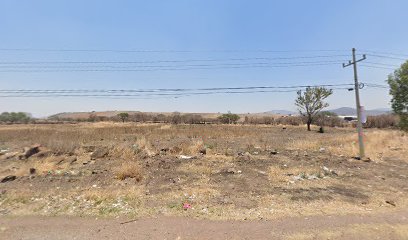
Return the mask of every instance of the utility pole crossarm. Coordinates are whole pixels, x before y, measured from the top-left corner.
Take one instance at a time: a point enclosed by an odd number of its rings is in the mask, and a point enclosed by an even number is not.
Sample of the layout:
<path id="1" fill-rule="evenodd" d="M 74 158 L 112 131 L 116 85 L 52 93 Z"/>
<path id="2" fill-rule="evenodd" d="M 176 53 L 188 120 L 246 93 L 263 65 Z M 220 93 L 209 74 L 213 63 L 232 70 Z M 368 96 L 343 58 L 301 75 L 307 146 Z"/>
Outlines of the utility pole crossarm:
<path id="1" fill-rule="evenodd" d="M 347 64 L 343 63 L 343 68 L 347 67 L 354 64 L 355 63 L 362 61 L 366 59 L 366 55 L 364 53 L 363 56 L 361 59 L 351 62 L 353 61 L 349 61 Z"/>
<path id="2" fill-rule="evenodd" d="M 362 121 L 361 120 L 362 118 L 361 113 L 362 115 L 361 108 L 359 92 L 359 86 L 357 70 L 357 63 L 362 61 L 366 59 L 366 55 L 364 54 L 362 58 L 358 60 L 356 60 L 356 50 L 354 47 L 352 50 L 352 58 L 354 59 L 346 64 L 343 63 L 343 68 L 353 65 L 355 88 L 354 86 L 356 100 L 357 120 L 357 126 L 358 134 L 360 159 L 363 159 L 365 155 L 363 137 Z"/>

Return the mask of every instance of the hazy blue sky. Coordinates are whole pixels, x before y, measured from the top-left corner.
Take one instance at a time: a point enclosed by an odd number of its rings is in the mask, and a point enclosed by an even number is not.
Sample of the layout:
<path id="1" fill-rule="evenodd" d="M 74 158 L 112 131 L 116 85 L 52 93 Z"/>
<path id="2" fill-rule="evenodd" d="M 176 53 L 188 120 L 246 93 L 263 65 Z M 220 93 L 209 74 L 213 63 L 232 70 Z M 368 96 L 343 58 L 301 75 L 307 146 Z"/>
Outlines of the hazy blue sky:
<path id="1" fill-rule="evenodd" d="M 25 61 L 146 61 L 269 57 L 291 57 L 333 54 L 343 55 L 351 54 L 351 47 L 357 47 L 359 54 L 375 51 L 408 54 L 408 44 L 407 18 L 408 0 L 344 0 L 340 1 L 314 0 L 307 1 L 239 0 L 157 0 L 141 1 L 63 0 L 33 1 L 0 0 L 0 62 Z M 296 85 L 334 83 L 353 83 L 352 68 L 343 69 L 340 64 L 319 66 L 270 68 L 198 69 L 179 71 L 102 72 L 32 72 L 28 73 L 0 71 L 0 89 L 125 89 L 148 88 L 183 88 Z M 166 99 L 37 98 L 0 98 L 0 111 L 25 111 L 41 116 L 64 111 L 121 110 L 203 112 L 260 112 L 276 109 L 294 110 L 295 93 L 259 93 L 257 94 L 196 96 Z M 361 103 L 369 109 L 389 106 L 389 97 L 386 89 L 363 89 Z M 383 84 L 392 69 L 369 68 L 361 66 L 359 72 L 361 81 Z M 342 90 L 335 92 L 329 100 L 332 108 L 343 106 L 354 107 L 354 93 Z M 92 50 L 105 49 L 128 50 L 167 50 L 171 52 L 130 52 L 20 51 L 10 51 L 10 49 L 79 49 Z M 398 59 L 375 58 L 369 55 L 367 61 L 398 66 L 404 60 Z M 349 55 L 325 60 L 349 60 Z M 327 52 L 310 52 L 304 50 L 340 50 Z M 269 52 L 264 50 L 285 51 L 291 52 Z"/>

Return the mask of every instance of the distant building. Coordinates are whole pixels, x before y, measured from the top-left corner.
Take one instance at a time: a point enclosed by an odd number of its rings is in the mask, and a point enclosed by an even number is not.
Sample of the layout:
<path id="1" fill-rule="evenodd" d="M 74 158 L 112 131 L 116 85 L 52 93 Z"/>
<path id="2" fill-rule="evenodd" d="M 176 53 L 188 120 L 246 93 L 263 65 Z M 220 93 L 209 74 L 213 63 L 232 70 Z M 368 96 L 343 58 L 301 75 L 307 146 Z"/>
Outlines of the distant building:
<path id="1" fill-rule="evenodd" d="M 353 121 L 357 121 L 357 116 L 351 115 L 341 116 L 339 115 L 338 117 L 346 121 L 350 121 L 349 122 Z"/>

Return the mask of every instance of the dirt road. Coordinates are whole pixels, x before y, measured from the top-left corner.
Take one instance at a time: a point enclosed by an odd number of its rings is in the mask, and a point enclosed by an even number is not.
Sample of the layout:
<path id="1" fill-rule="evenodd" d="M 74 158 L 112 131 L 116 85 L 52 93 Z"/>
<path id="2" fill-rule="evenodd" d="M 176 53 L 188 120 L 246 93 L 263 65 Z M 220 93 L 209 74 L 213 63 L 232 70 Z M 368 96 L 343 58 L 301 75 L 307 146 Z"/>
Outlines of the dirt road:
<path id="1" fill-rule="evenodd" d="M 266 221 L 220 221 L 200 220 L 176 217 L 165 217 L 147 218 L 135 220 L 129 219 L 105 219 L 70 217 L 0 217 L 0 239 L 51 239 L 55 240 L 62 239 L 360 239 L 408 239 L 408 210 L 395 212 L 369 215 L 319 216 L 309 217 L 289 218 Z"/>

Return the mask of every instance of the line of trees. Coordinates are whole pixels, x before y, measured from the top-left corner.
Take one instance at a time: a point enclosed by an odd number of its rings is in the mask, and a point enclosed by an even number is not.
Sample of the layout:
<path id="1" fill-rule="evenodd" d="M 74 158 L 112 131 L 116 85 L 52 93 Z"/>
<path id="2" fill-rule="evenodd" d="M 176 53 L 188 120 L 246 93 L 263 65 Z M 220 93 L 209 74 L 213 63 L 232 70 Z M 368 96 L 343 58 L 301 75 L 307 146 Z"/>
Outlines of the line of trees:
<path id="1" fill-rule="evenodd" d="M 4 112 L 0 114 L 0 122 L 5 123 L 26 123 L 30 122 L 31 118 L 29 114 L 22 112 Z"/>
<path id="2" fill-rule="evenodd" d="M 245 116 L 243 120 L 239 122 L 240 118 L 237 114 L 228 113 L 220 115 L 219 117 L 204 117 L 199 114 L 184 114 L 176 112 L 172 114 L 159 114 L 141 113 L 137 113 L 119 114 L 113 117 L 99 116 L 92 115 L 87 119 L 52 118 L 51 120 L 57 121 L 80 122 L 95 122 L 104 121 L 125 122 L 152 123 L 183 124 L 236 124 L 255 125 L 259 124 L 266 125 L 287 125 L 298 126 L 306 124 L 308 120 L 306 116 L 257 116 L 249 115 Z M 353 122 L 349 122 L 340 118 L 335 114 L 330 112 L 322 111 L 315 115 L 313 123 L 319 126 L 336 127 L 342 127 L 353 126 Z M 369 128 L 393 128 L 397 126 L 399 119 L 397 115 L 388 114 L 377 116 L 369 116 L 364 127 Z"/>

